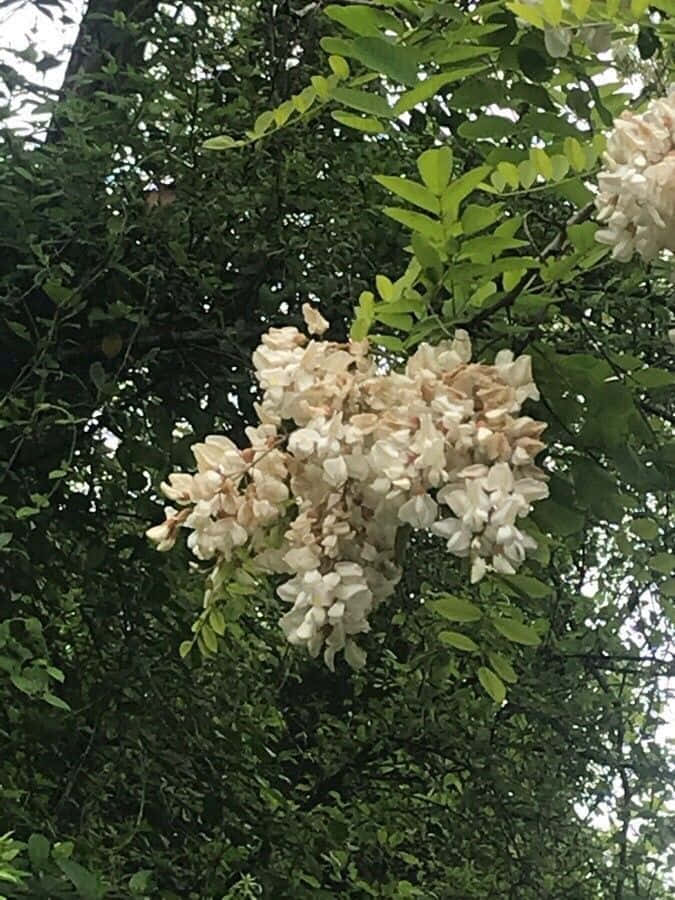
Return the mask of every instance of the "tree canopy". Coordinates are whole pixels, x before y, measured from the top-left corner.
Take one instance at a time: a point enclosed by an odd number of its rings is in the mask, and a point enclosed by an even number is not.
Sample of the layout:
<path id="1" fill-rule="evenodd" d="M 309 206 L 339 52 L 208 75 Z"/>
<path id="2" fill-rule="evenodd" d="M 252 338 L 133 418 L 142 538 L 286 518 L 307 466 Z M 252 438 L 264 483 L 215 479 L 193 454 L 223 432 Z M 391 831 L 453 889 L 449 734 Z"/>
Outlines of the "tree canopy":
<path id="1" fill-rule="evenodd" d="M 629 219 L 598 224 L 598 183 L 623 187 L 653 160 L 637 144 L 617 176 L 603 153 L 622 113 L 641 116 L 668 93 L 674 62 L 673 0 L 438 3 L 427 0 L 332 4 L 238 0 L 233 4 L 90 0 L 60 90 L 48 91 L 39 80 L 53 60 L 31 45 L 0 63 L 0 236 L 0 568 L 0 893 L 10 898 L 278 898 L 366 897 L 543 900 L 665 900 L 673 890 L 675 831 L 672 680 L 675 676 L 673 262 L 668 226 L 645 222 L 663 243 L 650 255 Z M 284 640 L 277 578 L 234 581 L 216 631 L 200 649 L 179 653 L 203 607 L 203 581 L 184 542 L 159 555 L 144 535 L 162 516 L 161 482 L 174 470 L 193 471 L 192 445 L 218 433 L 244 448 L 260 395 L 250 357 L 270 327 L 300 326 L 307 301 L 329 320 L 334 341 L 365 341 L 383 368 L 399 371 L 418 348 L 468 331 L 476 358 L 491 366 L 500 349 L 530 356 L 540 399 L 527 399 L 524 413 L 547 425 L 538 464 L 548 474 L 549 498 L 536 503 L 524 526 L 538 545 L 515 574 L 491 572 L 472 585 L 467 564 L 426 531 L 400 532 L 401 581 L 371 617 L 366 667 L 355 673 L 339 658 L 333 671 Z M 675 226 L 675 181 L 660 180 L 646 202 Z M 35 12 L 56 24 L 73 12 L 60 0 L 40 0 Z M 31 133 L 10 123 L 23 104 L 30 113 Z M 622 227 L 635 239 L 616 253 Z"/>

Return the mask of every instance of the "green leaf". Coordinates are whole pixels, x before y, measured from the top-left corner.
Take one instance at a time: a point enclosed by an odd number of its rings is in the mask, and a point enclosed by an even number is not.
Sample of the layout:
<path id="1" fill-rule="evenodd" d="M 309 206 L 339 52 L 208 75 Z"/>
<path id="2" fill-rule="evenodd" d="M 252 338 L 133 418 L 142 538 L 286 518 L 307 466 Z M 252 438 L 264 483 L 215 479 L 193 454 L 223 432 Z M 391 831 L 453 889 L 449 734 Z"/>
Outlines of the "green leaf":
<path id="1" fill-rule="evenodd" d="M 218 649 L 218 643 L 217 638 L 213 630 L 208 624 L 204 624 L 201 629 L 200 636 L 206 648 L 213 653 L 216 653 Z"/>
<path id="2" fill-rule="evenodd" d="M 480 185 L 491 171 L 492 167 L 483 165 L 464 174 L 459 178 L 449 184 L 441 197 L 441 207 L 444 217 L 454 222 L 457 218 L 460 203 Z"/>
<path id="3" fill-rule="evenodd" d="M 226 135 L 221 135 L 205 140 L 202 144 L 203 149 L 217 151 L 230 149 L 234 147 L 241 146 L 241 141 L 236 140 L 233 138 Z"/>
<path id="4" fill-rule="evenodd" d="M 134 894 L 144 894 L 148 889 L 153 874 L 152 870 L 138 870 L 129 880 L 129 889 Z"/>
<path id="5" fill-rule="evenodd" d="M 466 600 L 449 594 L 443 594 L 431 601 L 429 605 L 432 610 L 439 615 L 449 620 L 466 622 L 475 621 L 481 618 L 482 612 L 478 607 Z"/>
<path id="6" fill-rule="evenodd" d="M 570 29 L 565 27 L 546 27 L 544 30 L 544 40 L 546 49 L 550 56 L 554 58 L 563 58 L 568 55 L 571 43 L 572 33 Z"/>
<path id="7" fill-rule="evenodd" d="M 507 184 L 509 184 L 513 189 L 517 189 L 519 186 L 519 175 L 517 166 L 512 163 L 504 161 L 497 164 L 497 170 L 502 176 Z"/>
<path id="8" fill-rule="evenodd" d="M 584 252 L 595 247 L 595 234 L 597 230 L 597 224 L 593 222 L 586 222 L 581 224 L 568 226 L 567 231 L 568 236 L 575 249 L 579 252 Z"/>
<path id="9" fill-rule="evenodd" d="M 460 136 L 468 140 L 475 140 L 486 139 L 499 140 L 505 137 L 510 136 L 517 130 L 518 126 L 512 119 L 497 115 L 482 115 L 477 120 L 463 122 L 458 129 Z"/>
<path id="10" fill-rule="evenodd" d="M 560 154 L 554 154 L 551 158 L 552 172 L 554 181 L 559 181 L 565 177 L 569 170 L 569 162 L 567 158 Z"/>
<path id="11" fill-rule="evenodd" d="M 472 66 L 449 73 L 445 73 L 429 76 L 414 87 L 400 96 L 393 108 L 393 114 L 397 116 L 409 111 L 437 94 L 442 88 L 451 83 L 465 78 L 484 68 L 484 66 Z"/>
<path id="12" fill-rule="evenodd" d="M 10 543 L 13 538 L 13 533 L 9 532 L 2 532 L 0 535 L 0 549 L 6 546 Z"/>
<path id="13" fill-rule="evenodd" d="M 347 28 L 355 34 L 362 36 L 378 36 L 382 30 L 388 29 L 398 33 L 401 29 L 401 23 L 395 16 L 374 7 L 356 3 L 351 3 L 347 6 L 333 5 L 326 6 L 323 11 L 325 15 Z"/>
<path id="14" fill-rule="evenodd" d="M 294 107 L 292 101 L 288 100 L 276 107 L 273 113 L 275 122 L 278 127 L 280 127 L 284 125 L 294 111 Z"/>
<path id="15" fill-rule="evenodd" d="M 492 261 L 493 256 L 498 256 L 506 250 L 527 246 L 527 242 L 517 239 L 499 236 L 494 233 L 466 240 L 462 242 L 460 251 L 457 256 L 457 260 L 472 259 L 477 262 Z"/>
<path id="16" fill-rule="evenodd" d="M 574 137 L 566 137 L 564 143 L 564 150 L 573 168 L 579 172 L 584 171 L 587 167 L 586 155 L 579 141 Z"/>
<path id="17" fill-rule="evenodd" d="M 417 161 L 417 167 L 426 186 L 438 197 L 442 195 L 449 182 L 452 172 L 453 155 L 450 147 L 441 147 L 427 150 L 420 155 Z"/>
<path id="18" fill-rule="evenodd" d="M 253 130 L 256 135 L 262 135 L 274 122 L 274 112 L 268 110 L 260 114 L 255 121 Z"/>
<path id="19" fill-rule="evenodd" d="M 418 55 L 414 48 L 401 45 L 381 37 L 368 37 L 358 37 L 353 43 L 352 54 L 368 68 L 386 76 L 396 82 L 408 85 L 415 85 L 417 78 Z"/>
<path id="20" fill-rule="evenodd" d="M 585 520 L 583 514 L 576 510 L 571 509 L 549 499 L 535 504 L 533 515 L 534 520 L 544 532 L 565 536 L 573 534 L 583 529 Z"/>
<path id="21" fill-rule="evenodd" d="M 562 4 L 561 0 L 540 0 L 540 7 L 543 12 L 545 20 L 554 26 L 560 24 L 562 17 Z"/>
<path id="22" fill-rule="evenodd" d="M 384 207 L 383 212 L 388 216 L 404 225 L 414 231 L 418 231 L 434 241 L 440 243 L 443 239 L 443 234 L 440 223 L 423 214 L 396 207 Z"/>
<path id="23" fill-rule="evenodd" d="M 374 179 L 388 190 L 405 200 L 417 206 L 435 214 L 439 214 L 440 210 L 439 200 L 432 194 L 430 190 L 418 182 L 396 176 L 375 175 Z"/>
<path id="24" fill-rule="evenodd" d="M 386 126 L 372 116 L 360 116 L 340 111 L 332 111 L 331 115 L 334 120 L 346 126 L 363 132 L 372 134 L 379 133 L 386 131 Z"/>
<path id="25" fill-rule="evenodd" d="M 469 235 L 476 233 L 488 227 L 499 218 L 502 208 L 498 203 L 491 206 L 484 206 L 476 204 L 469 204 L 461 217 L 461 222 L 464 234 Z"/>
<path id="26" fill-rule="evenodd" d="M 631 372 L 631 379 L 639 385 L 647 389 L 655 389 L 672 386 L 675 382 L 675 374 L 667 370 L 661 368 L 651 367 Z"/>
<path id="27" fill-rule="evenodd" d="M 298 94 L 291 97 L 291 101 L 295 109 L 301 114 L 307 111 L 312 105 L 316 97 L 316 90 L 311 86 L 307 86 L 303 91 Z"/>
<path id="28" fill-rule="evenodd" d="M 314 88 L 319 99 L 324 100 L 324 101 L 329 99 L 331 95 L 331 85 L 325 77 L 317 75 L 315 75 L 310 78 L 311 83 Z M 273 112 L 272 115 L 274 117 Z"/>
<path id="29" fill-rule="evenodd" d="M 508 683 L 516 683 L 519 678 L 508 660 L 501 654 L 494 652 L 488 653 L 488 658 L 493 669 L 495 670 L 502 680 Z"/>
<path id="30" fill-rule="evenodd" d="M 454 44 L 448 48 L 434 55 L 434 61 L 439 65 L 450 64 L 465 61 L 498 52 L 500 48 L 486 45 Z"/>
<path id="31" fill-rule="evenodd" d="M 11 674 L 10 679 L 11 681 L 17 689 L 30 696 L 35 694 L 40 690 L 40 686 L 34 679 L 25 677 L 25 676 L 17 674 Z"/>
<path id="32" fill-rule="evenodd" d="M 392 112 L 386 100 L 378 94 L 351 88 L 343 87 L 336 87 L 333 92 L 333 99 L 345 106 L 372 115 L 386 118 L 391 117 Z"/>
<path id="33" fill-rule="evenodd" d="M 475 652 L 479 650 L 478 645 L 470 638 L 460 633 L 453 631 L 442 631 L 439 635 L 439 639 L 442 643 L 467 652 Z"/>
<path id="34" fill-rule="evenodd" d="M 346 60 L 341 55 L 330 55 L 328 61 L 331 69 L 335 75 L 342 79 L 348 78 L 350 74 L 349 66 Z"/>
<path id="35" fill-rule="evenodd" d="M 96 388 L 100 391 L 105 384 L 106 380 L 106 373 L 103 365 L 99 362 L 94 362 L 89 369 L 89 375 Z"/>
<path id="36" fill-rule="evenodd" d="M 534 183 L 537 177 L 537 171 L 532 161 L 528 159 L 518 164 L 518 173 L 520 182 L 525 189 L 529 189 Z"/>
<path id="37" fill-rule="evenodd" d="M 45 836 L 39 833 L 32 833 L 28 839 L 27 846 L 28 853 L 31 864 L 34 870 L 38 872 L 43 869 L 49 858 L 51 844 Z"/>
<path id="38" fill-rule="evenodd" d="M 52 853 L 54 859 L 69 859 L 74 849 L 74 843 L 71 841 L 66 841 L 62 842 L 55 842 Z"/>
<path id="39" fill-rule="evenodd" d="M 376 288 L 383 301 L 392 301 L 394 290 L 391 280 L 387 276 L 380 274 L 376 274 Z"/>
<path id="40" fill-rule="evenodd" d="M 71 708 L 68 703 L 67 703 L 57 696 L 49 692 L 45 692 L 42 696 L 43 700 L 52 706 L 65 711 L 71 711 Z"/>
<path id="41" fill-rule="evenodd" d="M 667 552 L 663 552 L 654 555 L 649 560 L 649 566 L 652 570 L 669 576 L 675 569 L 675 554 Z"/>
<path id="42" fill-rule="evenodd" d="M 540 175 L 547 180 L 551 180 L 553 177 L 553 168 L 551 160 L 545 151 L 540 148 L 532 148 L 530 151 L 530 155 L 535 168 Z"/>
<path id="43" fill-rule="evenodd" d="M 659 534 L 659 528 L 656 522 L 650 518 L 642 518 L 638 519 L 635 519 L 631 522 L 630 527 L 631 531 L 639 537 L 645 540 L 655 540 Z"/>
<path id="44" fill-rule="evenodd" d="M 521 575 L 507 575 L 502 577 L 518 591 L 524 595 L 533 598 L 541 598 L 549 596 L 552 592 L 553 588 L 538 579 L 531 576 Z"/>
<path id="45" fill-rule="evenodd" d="M 413 323 L 411 316 L 403 314 L 399 314 L 387 311 L 386 307 L 377 307 L 375 316 L 376 320 L 390 327 L 407 333 L 412 329 Z"/>
<path id="46" fill-rule="evenodd" d="M 499 617 L 494 617 L 493 622 L 496 629 L 505 637 L 510 641 L 529 646 L 536 646 L 540 644 L 541 640 L 537 632 L 531 627 L 511 618 Z"/>
<path id="47" fill-rule="evenodd" d="M 478 670 L 478 678 L 481 685 L 487 693 L 496 703 L 500 704 L 504 701 L 506 694 L 506 689 L 504 684 L 497 674 L 485 666 L 481 666 Z"/>
<path id="48" fill-rule="evenodd" d="M 416 257 L 422 269 L 433 274 L 437 280 L 441 277 L 443 268 L 441 258 L 438 252 L 418 231 L 412 234 L 412 246 Z"/>
<path id="49" fill-rule="evenodd" d="M 353 322 L 350 331 L 350 337 L 352 340 L 357 342 L 365 340 L 368 335 L 371 323 L 369 320 L 361 316 L 357 316 Z"/>
<path id="50" fill-rule="evenodd" d="M 388 350 L 395 352 L 399 352 L 404 350 L 404 345 L 401 339 L 391 335 L 373 334 L 370 336 L 370 340 L 379 346 L 381 346 Z"/>
<path id="51" fill-rule="evenodd" d="M 215 634 L 221 636 L 225 635 L 225 621 L 222 612 L 218 609 L 212 609 L 209 615 L 209 624 Z"/>
<path id="52" fill-rule="evenodd" d="M 95 875 L 85 868 L 72 860 L 60 858 L 56 860 L 58 866 L 73 884 L 78 894 L 82 900 L 99 900 L 103 895 L 98 879 Z"/>
<path id="53" fill-rule="evenodd" d="M 497 284 L 493 281 L 488 281 L 476 289 L 471 295 L 469 299 L 469 305 L 479 308 L 484 304 L 486 300 L 497 292 Z"/>
<path id="54" fill-rule="evenodd" d="M 544 22 L 543 18 L 539 10 L 538 6 L 531 6 L 524 3 L 516 2 L 511 2 L 506 4 L 508 8 L 524 21 L 538 28 L 543 28 Z"/>
<path id="55" fill-rule="evenodd" d="M 320 39 L 320 46 L 327 54 L 345 57 L 351 57 L 353 54 L 353 41 L 328 36 Z"/>
<path id="56" fill-rule="evenodd" d="M 193 646 L 193 642 L 188 640 L 181 642 L 179 649 L 179 654 L 181 658 L 185 658 L 190 652 Z"/>

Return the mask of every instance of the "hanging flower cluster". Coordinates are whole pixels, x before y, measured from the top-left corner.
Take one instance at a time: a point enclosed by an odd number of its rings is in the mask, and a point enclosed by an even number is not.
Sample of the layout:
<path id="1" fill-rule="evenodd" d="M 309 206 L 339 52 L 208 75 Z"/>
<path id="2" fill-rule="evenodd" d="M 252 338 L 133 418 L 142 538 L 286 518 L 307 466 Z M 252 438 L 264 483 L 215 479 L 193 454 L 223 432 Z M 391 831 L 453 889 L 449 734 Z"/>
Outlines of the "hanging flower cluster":
<path id="1" fill-rule="evenodd" d="M 490 570 L 512 574 L 536 543 L 517 526 L 534 502 L 548 496 L 545 473 L 534 464 L 545 424 L 519 414 L 524 400 L 538 398 L 528 357 L 501 350 L 492 366 L 470 362 L 472 345 L 466 332 L 457 330 L 454 340 L 419 347 L 402 372 L 384 371 L 369 354 L 368 342 L 339 343 L 308 338 L 294 327 L 270 328 L 252 358 L 264 396 L 256 409 L 261 424 L 245 429 L 250 445 L 242 450 L 226 437 L 212 436 L 192 447 L 197 464 L 197 474 L 173 473 L 161 489 L 181 509 L 166 507 L 166 521 L 146 532 L 162 551 L 174 545 L 179 525 L 190 529 L 188 544 L 199 559 L 230 560 L 236 549 L 246 545 L 251 559 L 261 570 L 292 575 L 277 591 L 291 609 L 279 621 L 287 639 L 315 656 L 323 650 L 325 662 L 332 670 L 336 653 L 342 649 L 349 664 L 358 668 L 366 659 L 353 637 L 369 630 L 369 614 L 393 591 L 401 573 L 394 552 L 397 530 L 404 524 L 442 536 L 451 554 L 469 558 L 472 583 Z M 303 311 L 310 334 L 321 335 L 329 325 L 318 312 L 305 304 Z M 270 532 L 283 524 L 282 546 L 271 547 Z"/>
<path id="2" fill-rule="evenodd" d="M 621 261 L 628 261 L 635 251 L 648 261 L 664 248 L 675 252 L 675 87 L 667 97 L 650 102 L 645 112 L 638 115 L 626 111 L 616 120 L 614 130 L 609 136 L 605 158 L 605 167 L 598 176 L 599 193 L 596 198 L 599 221 L 606 223 L 606 227 L 596 233 L 597 241 L 613 246 L 613 257 Z"/>

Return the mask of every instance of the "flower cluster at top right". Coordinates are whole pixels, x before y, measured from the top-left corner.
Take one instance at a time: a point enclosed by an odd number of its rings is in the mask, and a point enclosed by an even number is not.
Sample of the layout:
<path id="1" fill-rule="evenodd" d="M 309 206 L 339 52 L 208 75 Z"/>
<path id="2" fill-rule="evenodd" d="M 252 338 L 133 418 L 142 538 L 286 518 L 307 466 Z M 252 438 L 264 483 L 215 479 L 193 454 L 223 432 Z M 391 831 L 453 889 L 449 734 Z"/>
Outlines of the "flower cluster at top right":
<path id="1" fill-rule="evenodd" d="M 596 233 L 596 240 L 613 247 L 612 257 L 623 262 L 628 261 L 636 251 L 646 262 L 652 259 L 663 249 L 675 251 L 675 85 L 666 97 L 651 101 L 643 114 L 625 112 L 616 120 L 614 129 L 608 139 L 604 168 L 598 176 L 599 191 L 596 200 L 598 221 L 605 223 L 605 227 Z"/>

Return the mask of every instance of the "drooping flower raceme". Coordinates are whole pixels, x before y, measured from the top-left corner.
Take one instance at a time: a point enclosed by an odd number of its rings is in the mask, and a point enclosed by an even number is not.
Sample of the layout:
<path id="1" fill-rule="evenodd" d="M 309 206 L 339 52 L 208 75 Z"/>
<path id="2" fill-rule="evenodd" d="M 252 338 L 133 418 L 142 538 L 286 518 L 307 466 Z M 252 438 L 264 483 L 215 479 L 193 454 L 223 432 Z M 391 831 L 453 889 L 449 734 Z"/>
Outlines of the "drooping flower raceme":
<path id="1" fill-rule="evenodd" d="M 488 570 L 512 574 L 536 544 L 520 526 L 535 501 L 548 496 L 545 474 L 534 464 L 545 425 L 519 413 L 525 400 L 538 398 L 528 357 L 501 351 L 492 365 L 471 363 L 471 342 L 463 330 L 436 346 L 421 344 L 402 371 L 379 372 L 365 342 L 340 343 L 310 339 L 294 327 L 270 328 L 252 357 L 263 395 L 256 409 L 260 424 L 245 431 L 250 444 L 242 450 L 224 436 L 211 436 L 193 447 L 198 472 L 172 474 L 161 489 L 175 506 L 166 508 L 166 521 L 146 532 L 162 551 L 174 544 L 179 526 L 189 529 L 188 544 L 198 559 L 215 561 L 215 571 L 243 548 L 259 570 L 291 576 L 277 591 L 290 608 L 279 622 L 290 644 L 305 646 L 313 657 L 321 653 L 331 669 L 337 652 L 343 650 L 348 664 L 358 668 L 366 659 L 355 638 L 369 630 L 370 613 L 392 593 L 401 575 L 394 550 L 398 530 L 403 524 L 444 537 L 451 554 L 469 559 L 471 581 L 478 581 Z M 322 335 L 329 323 L 307 304 L 303 309 L 309 333 Z M 281 530 L 281 541 L 270 539 Z"/>
<path id="2" fill-rule="evenodd" d="M 604 228 L 595 233 L 597 241 L 613 246 L 613 257 L 621 261 L 628 261 L 635 251 L 648 261 L 664 248 L 675 252 L 675 86 L 666 97 L 650 102 L 645 112 L 638 115 L 626 111 L 616 120 L 613 131 L 609 136 L 605 156 L 605 167 L 598 176 L 599 191 L 596 200 L 599 221 L 606 223 Z"/>

